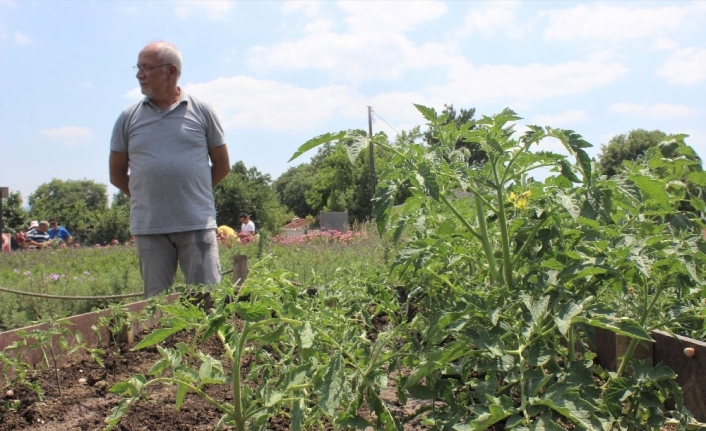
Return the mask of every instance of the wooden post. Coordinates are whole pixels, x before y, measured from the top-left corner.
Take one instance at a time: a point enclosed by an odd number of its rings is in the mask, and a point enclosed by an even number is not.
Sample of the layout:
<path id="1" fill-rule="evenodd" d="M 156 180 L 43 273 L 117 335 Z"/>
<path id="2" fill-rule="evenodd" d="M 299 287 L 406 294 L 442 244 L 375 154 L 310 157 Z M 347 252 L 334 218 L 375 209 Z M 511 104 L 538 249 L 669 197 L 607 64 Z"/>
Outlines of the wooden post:
<path id="1" fill-rule="evenodd" d="M 249 272 L 248 267 L 248 255 L 235 255 L 233 259 L 233 281 L 236 286 L 241 286 L 247 277 Z"/>
<path id="2" fill-rule="evenodd" d="M 7 187 L 0 187 L 0 232 L 1 234 L 4 230 L 4 221 L 2 215 L 2 199 L 8 198 L 9 196 L 9 188 Z"/>

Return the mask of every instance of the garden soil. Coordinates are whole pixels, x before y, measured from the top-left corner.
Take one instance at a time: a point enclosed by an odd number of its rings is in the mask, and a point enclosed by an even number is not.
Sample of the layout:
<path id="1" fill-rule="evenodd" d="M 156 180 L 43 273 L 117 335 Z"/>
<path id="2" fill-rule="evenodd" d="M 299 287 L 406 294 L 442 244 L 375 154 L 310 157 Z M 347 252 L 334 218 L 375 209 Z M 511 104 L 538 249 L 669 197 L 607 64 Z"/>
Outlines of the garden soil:
<path id="1" fill-rule="evenodd" d="M 105 367 L 101 367 L 87 354 L 74 355 L 68 364 L 59 369 L 60 391 L 54 373 L 43 371 L 38 377 L 45 392 L 44 400 L 40 400 L 36 393 L 25 387 L 15 387 L 11 396 L 0 394 L 0 431 L 28 430 L 49 431 L 95 431 L 104 429 L 104 420 L 119 401 L 119 397 L 107 391 L 114 383 L 124 381 L 137 374 L 146 375 L 148 371 L 161 357 L 155 347 L 134 352 L 124 345 L 106 349 Z M 121 431 L 212 431 L 222 415 L 218 410 L 194 393 L 189 393 L 179 411 L 175 411 L 176 387 L 164 385 L 160 386 L 155 385 L 148 388 L 148 399 L 133 404 L 115 429 Z M 381 397 L 391 411 L 400 418 L 409 417 L 423 405 L 421 401 L 410 398 L 405 406 L 397 401 L 395 387 L 388 387 L 381 392 Z M 214 399 L 232 402 L 232 393 L 227 385 L 211 385 L 205 391 Z M 212 337 L 201 349 L 214 357 L 220 357 L 223 353 L 223 346 Z M 289 430 L 289 422 L 286 416 L 271 418 L 268 429 L 278 431 Z M 192 338 L 189 334 L 179 333 L 169 338 L 163 345 L 168 348 L 180 341 L 190 342 Z M 431 429 L 417 419 L 404 425 L 404 431 L 418 431 Z M 20 401 L 19 406 L 14 409 L 3 407 L 16 400 Z M 363 410 L 360 415 L 369 419 L 374 417 Z M 665 427 L 661 431 L 674 431 L 672 427 Z M 234 427 L 224 427 L 223 430 L 232 431 Z M 574 426 L 563 424 L 570 431 Z M 224 367 L 231 366 L 224 362 Z M 371 428 L 365 431 L 375 431 Z"/>
<path id="2" fill-rule="evenodd" d="M 60 391 L 54 373 L 43 371 L 38 377 L 46 393 L 41 401 L 35 392 L 25 387 L 14 387 L 11 396 L 0 393 L 0 431 L 29 430 L 54 431 L 87 431 L 102 430 L 105 426 L 104 421 L 120 398 L 107 390 L 112 386 L 137 374 L 146 375 L 148 371 L 161 357 L 155 347 L 134 352 L 124 345 L 119 345 L 119 350 L 113 346 L 107 350 L 104 358 L 105 368 L 101 367 L 87 354 L 75 354 L 68 364 L 59 369 Z M 212 431 L 222 414 L 196 394 L 189 393 L 179 411 L 175 411 L 176 387 L 167 385 L 149 387 L 147 400 L 134 403 L 115 429 L 122 431 Z M 381 395 L 393 412 L 401 417 L 411 414 L 422 404 L 412 399 L 404 406 L 399 405 L 393 388 L 386 388 Z M 210 385 L 206 391 L 211 397 L 232 403 L 232 393 L 228 385 Z M 218 358 L 224 352 L 221 344 L 213 338 L 201 347 L 204 352 Z M 272 418 L 268 430 L 289 430 L 289 420 L 283 416 Z M 162 345 L 171 347 L 179 341 L 190 342 L 191 336 L 182 333 L 171 337 Z M 405 425 L 405 430 L 412 431 L 428 429 L 418 423 Z M 19 399 L 20 403 L 16 409 L 10 410 L 2 406 Z M 236 429 L 232 427 L 223 427 L 228 431 Z"/>

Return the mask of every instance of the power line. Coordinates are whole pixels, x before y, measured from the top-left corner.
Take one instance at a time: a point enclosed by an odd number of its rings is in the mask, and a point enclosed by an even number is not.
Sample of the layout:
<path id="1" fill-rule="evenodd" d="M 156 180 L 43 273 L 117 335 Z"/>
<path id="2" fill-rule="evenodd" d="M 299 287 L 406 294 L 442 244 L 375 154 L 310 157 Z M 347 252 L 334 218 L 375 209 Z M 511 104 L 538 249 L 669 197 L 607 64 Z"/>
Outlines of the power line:
<path id="1" fill-rule="evenodd" d="M 399 132 L 386 121 L 378 114 L 374 111 L 372 111 L 372 113 L 385 123 L 391 129 L 398 135 L 399 135 Z"/>

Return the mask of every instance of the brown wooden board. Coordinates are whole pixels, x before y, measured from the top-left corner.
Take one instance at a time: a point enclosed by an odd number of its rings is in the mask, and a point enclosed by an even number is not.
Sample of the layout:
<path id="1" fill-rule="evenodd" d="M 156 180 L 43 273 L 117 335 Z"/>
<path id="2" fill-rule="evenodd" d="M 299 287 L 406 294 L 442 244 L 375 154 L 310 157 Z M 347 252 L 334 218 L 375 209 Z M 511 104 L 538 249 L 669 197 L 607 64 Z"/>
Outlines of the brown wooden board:
<path id="1" fill-rule="evenodd" d="M 99 337 L 91 327 L 96 325 L 100 317 L 109 314 L 111 310 L 102 310 L 69 317 L 61 320 L 70 322 L 68 329 L 74 333 L 79 332 L 86 346 L 92 348 L 99 347 Z M 43 330 L 47 328 L 47 324 L 39 324 L 0 333 L 0 351 L 4 352 L 7 347 L 20 340 L 19 331 L 29 332 L 36 329 Z M 34 368 L 42 368 L 43 358 L 41 349 L 34 349 L 23 354 L 22 361 L 30 365 Z M 128 311 L 135 313 L 142 311 L 149 302 L 145 300 L 124 305 Z M 111 335 L 106 327 L 100 327 L 100 337 L 104 346 Z M 0 374 L 0 386 L 4 386 L 12 376 L 11 371 L 8 375 Z M 133 322 L 132 332 L 137 332 L 147 328 L 142 328 L 138 322 Z M 171 302 L 180 296 L 176 293 L 166 296 L 166 302 Z M 154 326 L 158 321 L 158 314 L 151 322 L 145 322 L 146 326 Z M 55 336 L 53 341 L 54 347 L 58 349 L 59 336 Z M 59 365 L 63 365 L 67 358 L 61 355 L 58 360 Z M 75 341 L 72 337 L 69 341 L 69 346 L 75 346 Z M 13 355 L 13 352 L 8 352 L 9 356 Z M 130 341 L 129 338 L 123 341 Z"/>
<path id="2" fill-rule="evenodd" d="M 699 422 L 706 422 L 706 342 L 679 336 L 674 336 L 662 331 L 653 331 L 649 333 L 655 342 L 636 349 L 635 358 L 642 359 L 651 357 L 653 364 L 663 363 L 677 374 L 677 382 L 682 389 L 684 404 Z M 625 354 L 626 341 L 611 331 L 595 327 L 597 362 L 604 368 L 611 371 L 616 371 L 620 358 Z M 695 355 L 689 357 L 684 352 L 686 348 L 694 348 Z"/>
<path id="3" fill-rule="evenodd" d="M 684 404 L 693 414 L 695 418 L 701 422 L 706 422 L 706 342 L 679 336 L 674 336 L 662 331 L 654 331 L 650 334 L 654 340 L 653 359 L 654 363 L 663 363 L 674 371 L 677 375 L 677 381 L 683 391 Z M 684 352 L 686 348 L 694 348 L 694 355 L 689 357 Z"/>

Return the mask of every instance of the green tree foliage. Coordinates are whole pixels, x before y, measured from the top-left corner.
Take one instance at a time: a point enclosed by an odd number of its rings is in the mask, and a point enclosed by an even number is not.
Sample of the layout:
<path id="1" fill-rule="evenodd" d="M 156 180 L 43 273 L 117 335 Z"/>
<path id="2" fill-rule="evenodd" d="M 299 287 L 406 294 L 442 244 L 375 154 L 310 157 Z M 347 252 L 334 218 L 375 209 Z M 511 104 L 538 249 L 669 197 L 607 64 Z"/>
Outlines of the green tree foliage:
<path id="1" fill-rule="evenodd" d="M 612 138 L 607 145 L 601 145 L 600 152 L 598 155 L 598 162 L 596 167 L 599 173 L 610 177 L 621 171 L 624 160 L 637 161 L 642 160 L 649 149 L 668 139 L 670 135 L 658 130 L 649 131 L 642 129 L 635 129 L 626 134 L 617 135 Z"/>
<path id="2" fill-rule="evenodd" d="M 96 222 L 96 227 L 86 240 L 91 244 L 107 244 L 115 239 L 122 243 L 129 241 L 131 235 L 130 233 L 129 218 L 130 214 L 129 197 L 121 192 L 119 192 L 113 195 L 113 199 L 110 208 L 99 213 Z"/>
<path id="3" fill-rule="evenodd" d="M 370 182 L 370 171 L 367 151 L 357 155 L 353 164 L 344 146 L 339 141 L 336 145 L 328 144 L 320 148 L 318 152 L 311 160 L 311 168 L 313 172 L 313 180 L 311 188 L 305 193 L 307 204 L 315 211 L 314 215 L 318 215 L 319 211 L 348 211 L 349 222 L 366 220 L 370 218 L 372 209 Z M 376 164 L 379 160 L 380 154 L 377 150 L 375 154 Z M 364 132 L 359 132 L 360 136 L 366 136 Z"/>
<path id="4" fill-rule="evenodd" d="M 99 219 L 108 206 L 107 191 L 107 186 L 91 180 L 65 180 L 54 179 L 50 182 L 40 185 L 34 193 L 30 195 L 28 200 L 31 208 L 29 214 L 32 219 L 48 219 L 52 217 L 56 218 L 61 225 L 65 226 L 77 241 L 85 241 L 94 234 Z"/>
<path id="5" fill-rule="evenodd" d="M 260 173 L 256 168 L 248 168 L 240 161 L 233 165 L 231 171 L 218 185 L 214 190 L 214 194 L 217 216 L 217 224 L 222 225 L 227 225 L 236 229 L 240 228 L 239 213 L 244 212 L 248 213 L 256 225 L 258 230 L 264 229 L 274 233 L 279 231 L 282 226 L 293 217 L 280 202 L 269 175 Z"/>
<path id="6" fill-rule="evenodd" d="M 27 224 L 27 213 L 23 207 L 23 200 L 19 191 L 14 192 L 10 192 L 7 198 L 3 198 L 2 202 L 3 232 L 15 233 L 16 231 L 26 230 Z"/>
<path id="7" fill-rule="evenodd" d="M 440 116 L 441 128 L 429 128 L 423 135 L 425 142 L 430 146 L 438 146 L 440 141 L 444 139 L 443 135 L 448 131 L 449 127 L 460 130 L 465 127 L 469 130 L 475 128 L 472 124 L 475 113 L 475 108 L 466 109 L 462 109 L 457 113 L 453 105 L 447 105 L 445 104 Z M 468 137 L 461 133 L 456 140 L 454 145 L 456 150 L 462 150 L 466 155 L 468 164 L 471 165 L 481 166 L 487 161 L 488 157 L 486 153 L 477 142 L 470 141 Z"/>
<path id="8" fill-rule="evenodd" d="M 702 161 L 693 148 L 685 143 L 686 135 L 676 135 L 671 139 L 661 142 L 657 145 L 648 149 L 644 157 L 645 163 L 652 174 L 658 179 L 667 185 L 666 190 L 672 198 L 672 204 L 676 211 L 692 213 L 698 216 L 702 222 L 706 224 L 706 173 L 703 168 Z M 691 223 L 685 221 L 690 218 L 690 214 L 676 214 L 671 216 L 669 222 L 675 225 L 696 227 Z M 641 166 L 626 162 L 627 170 L 635 173 L 639 173 Z"/>
<path id="9" fill-rule="evenodd" d="M 273 182 L 273 186 L 279 197 L 281 203 L 285 205 L 294 214 L 303 218 L 309 215 L 315 215 L 316 211 L 306 202 L 306 195 L 307 191 L 311 190 L 314 176 L 312 166 L 308 163 L 304 163 L 289 169 Z"/>

